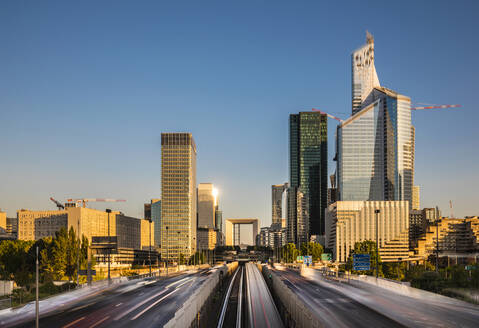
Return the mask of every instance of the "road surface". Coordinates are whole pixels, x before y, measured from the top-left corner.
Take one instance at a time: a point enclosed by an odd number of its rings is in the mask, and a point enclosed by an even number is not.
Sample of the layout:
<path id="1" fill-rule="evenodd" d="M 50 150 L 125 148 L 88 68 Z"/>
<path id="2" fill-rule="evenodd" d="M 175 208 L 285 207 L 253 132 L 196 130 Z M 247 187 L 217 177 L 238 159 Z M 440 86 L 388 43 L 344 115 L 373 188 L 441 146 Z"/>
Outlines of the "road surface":
<path id="1" fill-rule="evenodd" d="M 81 301 L 67 308 L 62 308 L 57 312 L 40 318 L 40 327 L 80 328 L 85 327 L 91 328 L 98 327 L 139 327 L 143 328 L 154 327 L 161 327 L 173 317 L 176 311 L 197 288 L 205 281 L 209 274 L 208 270 L 196 273 L 184 274 L 158 281 L 154 280 L 126 286 L 122 286 Z M 34 327 L 34 321 L 26 323 L 9 327 Z"/>
<path id="2" fill-rule="evenodd" d="M 322 280 L 312 282 L 301 276 L 296 271 L 287 269 L 283 270 L 274 270 L 288 286 L 304 300 L 306 304 L 310 304 L 324 324 L 329 327 L 456 327 L 479 327 L 479 306 L 452 299 L 425 300 L 411 297 L 396 293 L 389 290 L 371 285 L 359 288 L 344 283 Z"/>

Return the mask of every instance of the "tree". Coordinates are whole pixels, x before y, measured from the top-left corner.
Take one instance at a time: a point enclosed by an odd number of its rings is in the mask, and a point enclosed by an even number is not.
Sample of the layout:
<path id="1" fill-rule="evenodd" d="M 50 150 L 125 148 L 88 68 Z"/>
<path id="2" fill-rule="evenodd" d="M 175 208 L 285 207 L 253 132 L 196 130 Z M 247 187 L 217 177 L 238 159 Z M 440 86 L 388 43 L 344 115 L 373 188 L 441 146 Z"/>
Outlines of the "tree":
<path id="1" fill-rule="evenodd" d="M 33 241 L 11 240 L 6 240 L 1 242 L 0 243 L 0 272 L 2 279 L 9 280 L 14 280 L 17 285 L 22 286 L 27 286 L 32 283 L 34 278 L 32 268 L 34 265 L 34 258 L 28 253 L 34 243 Z"/>
<path id="2" fill-rule="evenodd" d="M 311 255 L 314 262 L 315 261 L 319 261 L 323 252 L 323 247 L 321 244 L 314 242 L 307 242 L 309 243 L 305 243 L 301 244 L 301 255 Z"/>
<path id="3" fill-rule="evenodd" d="M 297 251 L 295 244 L 291 243 L 286 244 L 288 245 L 283 246 L 283 258 L 286 263 L 293 263 L 299 255 L 300 253 L 298 249 Z"/>
<path id="4" fill-rule="evenodd" d="M 376 248 L 376 242 L 369 240 L 360 242 L 356 242 L 353 251 L 351 251 L 346 264 L 346 270 L 349 270 L 357 274 L 362 274 L 373 275 L 375 274 L 376 260 L 377 253 Z M 353 268 L 353 254 L 370 254 L 370 270 L 366 271 L 356 271 L 352 270 Z M 381 265 L 381 260 L 380 255 L 378 255 L 379 269 L 379 276 L 383 276 Z"/>
<path id="5" fill-rule="evenodd" d="M 69 278 L 71 281 L 75 275 L 76 276 L 80 250 L 80 241 L 77 237 L 72 225 L 69 231 L 67 236 L 66 243 L 65 267 L 65 273 Z"/>
<path id="6" fill-rule="evenodd" d="M 180 265 L 184 265 L 185 263 L 185 257 L 183 253 L 180 253 L 179 258 L 179 263 Z"/>

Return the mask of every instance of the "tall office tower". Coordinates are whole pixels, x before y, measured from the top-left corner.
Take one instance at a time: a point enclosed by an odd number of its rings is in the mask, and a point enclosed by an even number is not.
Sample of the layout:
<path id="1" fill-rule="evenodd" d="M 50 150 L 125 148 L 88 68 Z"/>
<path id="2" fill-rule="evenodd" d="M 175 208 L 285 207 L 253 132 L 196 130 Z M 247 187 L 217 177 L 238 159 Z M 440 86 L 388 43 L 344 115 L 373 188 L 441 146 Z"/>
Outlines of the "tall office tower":
<path id="1" fill-rule="evenodd" d="M 307 198 L 309 211 L 308 236 L 304 236 L 307 240 L 312 235 L 324 235 L 324 212 L 327 206 L 327 190 L 328 186 L 327 157 L 327 116 L 317 112 L 300 112 L 299 114 L 290 114 L 289 125 L 289 154 L 290 182 L 288 192 L 288 227 L 291 231 L 288 232 L 288 241 L 296 243 L 298 242 L 295 237 L 297 232 L 291 230 L 298 226 L 297 210 L 298 206 L 297 200 L 299 191 Z"/>
<path id="2" fill-rule="evenodd" d="M 6 212 L 4 212 L 0 211 L 0 231 L 2 228 L 5 232 L 7 228 L 7 219 Z"/>
<path id="3" fill-rule="evenodd" d="M 413 186 L 412 199 L 412 209 L 415 210 L 420 210 L 420 187 L 418 186 Z"/>
<path id="4" fill-rule="evenodd" d="M 285 184 L 277 185 L 272 185 L 272 224 L 278 224 L 282 225 L 282 213 L 283 205 L 282 207 L 283 194 L 286 189 L 287 189 L 288 183 L 283 183 Z"/>
<path id="5" fill-rule="evenodd" d="M 154 221 L 154 236 L 155 244 L 156 246 L 160 246 L 161 240 L 161 200 L 159 199 L 151 199 L 150 210 L 150 217 L 152 221 L 153 223 Z"/>
<path id="6" fill-rule="evenodd" d="M 374 63 L 374 38 L 370 33 L 366 32 L 366 39 L 367 43 L 355 51 L 351 54 L 352 76 L 352 114 L 355 114 L 371 102 L 371 93 L 374 87 L 379 87 L 380 85 Z"/>
<path id="7" fill-rule="evenodd" d="M 213 184 L 209 183 L 199 183 L 197 190 L 197 198 L 198 224 L 198 228 L 204 228 L 215 229 L 215 213 L 216 199 Z"/>
<path id="8" fill-rule="evenodd" d="M 162 149 L 161 159 L 162 163 L 162 175 L 161 234 L 161 255 L 163 259 L 174 260 L 178 259 L 181 253 L 187 257 L 191 256 L 196 250 L 197 213 L 196 186 L 196 146 L 191 133 L 162 133 L 161 137 Z"/>
<path id="9" fill-rule="evenodd" d="M 372 92 L 373 102 L 340 124 L 337 129 L 337 138 L 336 142 L 337 154 L 337 173 L 339 200 L 346 201 L 358 201 L 407 200 L 412 206 L 412 195 L 414 160 L 414 136 L 411 121 L 410 98 L 383 87 L 375 87 Z"/>

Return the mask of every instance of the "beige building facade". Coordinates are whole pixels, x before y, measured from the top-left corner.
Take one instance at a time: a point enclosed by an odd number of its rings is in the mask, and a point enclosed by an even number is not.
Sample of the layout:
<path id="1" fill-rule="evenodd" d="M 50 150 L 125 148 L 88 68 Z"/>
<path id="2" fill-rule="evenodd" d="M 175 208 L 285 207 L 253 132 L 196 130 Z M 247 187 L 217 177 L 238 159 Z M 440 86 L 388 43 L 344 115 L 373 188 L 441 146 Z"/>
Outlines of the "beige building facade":
<path id="1" fill-rule="evenodd" d="M 18 222 L 18 239 L 25 240 L 37 240 L 46 237 L 52 236 L 63 227 L 67 229 L 73 228 L 77 234 L 86 236 L 91 244 L 92 237 L 108 236 L 108 217 L 110 221 L 110 236 L 117 236 L 118 247 L 136 249 L 141 249 L 149 245 L 149 221 L 126 216 L 120 212 L 113 212 L 109 214 L 104 211 L 94 209 L 79 207 L 70 207 L 65 210 L 55 211 L 37 211 L 21 210 L 17 212 Z M 154 245 L 154 234 L 152 233 L 152 245 Z M 152 232 L 154 227 L 154 221 L 151 225 Z"/>
<path id="2" fill-rule="evenodd" d="M 339 201 L 328 206 L 326 213 L 326 247 L 333 249 L 333 256 L 336 262 L 346 262 L 351 252 L 354 248 L 355 243 L 368 240 L 376 241 L 376 214 L 378 218 L 379 252 L 383 262 L 404 260 L 408 258 L 410 254 L 409 249 L 409 205 L 408 201 Z M 380 211 L 378 214 L 375 213 L 376 209 Z"/>
<path id="3" fill-rule="evenodd" d="M 428 226 L 426 232 L 417 242 L 417 246 L 414 251 L 415 256 L 425 258 L 435 253 L 438 246 L 440 256 L 445 255 L 453 255 L 467 254 L 479 252 L 479 217 L 475 217 L 468 217 L 464 219 L 452 218 L 442 218 L 436 221 L 436 223 Z"/>
<path id="4" fill-rule="evenodd" d="M 3 229 L 5 232 L 7 228 L 7 216 L 5 212 L 0 211 L 0 232 Z"/>
<path id="5" fill-rule="evenodd" d="M 18 211 L 17 210 L 18 230 L 18 239 L 23 240 L 37 240 L 46 237 L 51 237 L 63 227 L 67 228 L 68 224 L 68 214 L 66 210 L 54 211 L 32 211 L 23 209 Z"/>
<path id="6" fill-rule="evenodd" d="M 412 199 L 412 209 L 415 210 L 420 210 L 420 187 L 418 186 L 413 186 Z"/>

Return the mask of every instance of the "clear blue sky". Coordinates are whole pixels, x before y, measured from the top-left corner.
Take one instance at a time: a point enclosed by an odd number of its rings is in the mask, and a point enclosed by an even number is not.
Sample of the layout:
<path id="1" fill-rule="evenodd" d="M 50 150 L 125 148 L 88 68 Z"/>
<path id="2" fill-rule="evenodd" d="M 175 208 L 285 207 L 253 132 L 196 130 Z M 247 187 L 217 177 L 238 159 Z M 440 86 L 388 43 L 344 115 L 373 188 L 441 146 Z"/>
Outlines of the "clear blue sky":
<path id="1" fill-rule="evenodd" d="M 271 185 L 288 181 L 288 114 L 317 107 L 344 117 L 350 113 L 350 53 L 364 43 L 366 29 L 374 35 L 376 44 L 376 66 L 381 84 L 411 97 L 414 102 L 435 103 L 459 103 L 464 106 L 461 110 L 413 112 L 413 122 L 416 127 L 416 183 L 420 185 L 422 206 L 438 206 L 448 215 L 448 201 L 452 198 L 457 216 L 478 215 L 479 155 L 477 87 L 479 74 L 478 63 L 479 1 L 355 1 L 338 3 L 313 1 L 118 1 L 1 1 L 0 9 L 0 207 L 13 217 L 17 209 L 55 209 L 48 197 L 53 196 L 62 201 L 70 197 L 94 197 L 125 198 L 127 203 L 112 207 L 141 218 L 145 201 L 161 196 L 160 133 L 167 131 L 188 131 L 193 133 L 198 147 L 198 182 L 212 182 L 219 188 L 224 217 L 260 217 L 263 226 L 271 223 Z M 329 121 L 329 155 L 333 157 L 335 121 Z M 112 204 L 98 203 L 94 207 L 102 209 Z M 335 170 L 330 160 L 330 172 Z"/>

